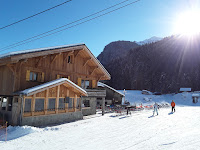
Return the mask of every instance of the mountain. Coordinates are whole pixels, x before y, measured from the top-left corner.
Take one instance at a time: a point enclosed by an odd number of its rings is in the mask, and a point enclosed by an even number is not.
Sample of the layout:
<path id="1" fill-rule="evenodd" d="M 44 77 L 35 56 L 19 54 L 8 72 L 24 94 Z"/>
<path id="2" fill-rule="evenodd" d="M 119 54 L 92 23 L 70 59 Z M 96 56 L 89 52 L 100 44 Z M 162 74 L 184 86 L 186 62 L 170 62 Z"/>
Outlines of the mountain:
<path id="1" fill-rule="evenodd" d="M 102 51 L 98 57 L 97 57 L 100 62 L 106 67 L 110 62 L 118 58 L 123 57 L 127 54 L 130 49 L 135 48 L 140 46 L 137 43 L 128 41 L 114 41 L 116 42 L 112 42 L 105 46 L 104 51 L 103 49 L 103 53 Z"/>
<path id="2" fill-rule="evenodd" d="M 131 49 L 125 56 L 114 59 L 107 64 L 106 68 L 111 75 L 111 80 L 107 82 L 107 84 L 117 89 L 134 89 L 141 90 L 145 89 L 149 90 L 153 92 L 157 91 L 158 92 L 167 93 L 178 92 L 180 87 L 190 87 L 194 90 L 200 90 L 200 83 L 199 85 L 200 77 L 200 58 L 199 60 L 200 52 L 200 34 L 192 38 L 187 37 L 183 36 L 171 36 L 154 43 L 146 44 L 142 46 Z"/>
<path id="3" fill-rule="evenodd" d="M 142 45 L 151 43 L 159 41 L 163 39 L 163 38 L 158 37 L 154 36 L 150 38 L 143 41 L 137 42 L 136 42 L 138 45 Z"/>

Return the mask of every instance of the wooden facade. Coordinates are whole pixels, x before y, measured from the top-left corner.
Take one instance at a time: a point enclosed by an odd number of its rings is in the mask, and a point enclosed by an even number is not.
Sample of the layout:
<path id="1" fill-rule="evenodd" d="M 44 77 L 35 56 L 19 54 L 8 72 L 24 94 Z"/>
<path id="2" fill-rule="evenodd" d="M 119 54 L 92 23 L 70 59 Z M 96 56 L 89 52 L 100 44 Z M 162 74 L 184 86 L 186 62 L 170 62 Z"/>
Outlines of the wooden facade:
<path id="1" fill-rule="evenodd" d="M 90 51 L 85 44 L 80 44 L 76 45 L 64 46 L 32 50 L 15 53 L 8 54 L 0 57 L 0 102 L 2 105 L 7 98 L 6 107 L 4 111 L 1 104 L 0 112 L 9 111 L 7 105 L 12 105 L 12 104 L 16 106 L 15 111 L 17 112 L 17 116 L 26 117 L 34 116 L 39 115 L 45 115 L 63 113 L 73 112 L 80 111 L 81 102 L 80 99 L 77 106 L 77 100 L 82 96 L 86 96 L 85 92 L 80 92 L 76 86 L 69 84 L 72 82 L 77 85 L 81 87 L 92 89 L 97 88 L 97 82 L 100 80 L 109 80 L 110 76 L 103 66 L 99 62 L 93 55 Z M 58 85 L 52 85 L 45 89 L 41 89 L 34 93 L 27 95 L 19 94 L 20 92 L 33 87 L 44 84 L 48 82 L 53 81 L 60 78 L 65 78 L 69 80 L 69 82 Z M 59 100 L 62 101 L 62 97 L 66 102 L 66 96 L 73 100 L 73 108 L 69 108 L 68 103 L 62 104 L 65 105 L 61 108 L 59 108 Z M 51 100 L 53 104 L 55 100 L 55 106 L 51 111 L 48 107 L 48 102 Z M 13 124 L 19 124 L 19 118 L 11 122 L 16 122 Z M 26 106 L 26 101 L 30 101 L 30 106 Z M 8 118 L 14 120 L 12 115 Z M 28 111 L 24 111 L 29 108 L 28 107 L 32 108 Z M 9 104 L 10 98 L 12 102 Z M 38 107 L 42 107 L 39 109 Z"/>

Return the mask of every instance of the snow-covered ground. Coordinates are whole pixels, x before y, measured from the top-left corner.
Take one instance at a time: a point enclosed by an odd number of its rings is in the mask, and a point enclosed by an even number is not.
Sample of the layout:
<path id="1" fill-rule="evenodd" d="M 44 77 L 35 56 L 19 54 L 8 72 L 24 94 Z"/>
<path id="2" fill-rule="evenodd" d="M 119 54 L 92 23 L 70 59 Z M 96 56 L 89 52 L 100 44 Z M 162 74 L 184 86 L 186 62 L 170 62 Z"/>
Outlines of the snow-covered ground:
<path id="1" fill-rule="evenodd" d="M 192 94 L 194 94 L 194 92 L 188 93 L 169 94 L 159 95 L 147 95 L 141 94 L 141 91 L 137 90 L 126 90 L 125 95 L 126 100 L 130 102 L 133 106 L 134 104 L 138 105 L 142 103 L 143 105 L 154 104 L 154 102 L 162 103 L 168 103 L 170 104 L 173 99 L 177 105 L 182 106 L 200 106 L 200 100 L 199 98 L 199 102 L 195 104 L 192 101 Z M 122 90 L 120 90 L 118 91 L 124 94 L 124 91 Z M 200 96 L 200 93 L 196 93 L 195 91 L 195 94 L 199 94 Z"/>
<path id="2" fill-rule="evenodd" d="M 199 149 L 200 145 L 200 116 L 199 118 L 200 110 L 199 103 L 192 105 L 191 94 L 161 95 L 156 96 L 154 95 L 142 95 L 140 91 L 127 91 L 126 95 L 127 99 L 133 103 L 150 103 L 143 100 L 144 97 L 151 97 L 152 101 L 163 102 L 169 102 L 173 99 L 177 104 L 175 113 L 171 114 L 171 108 L 163 108 L 159 109 L 159 115 L 152 118 L 152 110 L 147 110 L 132 112 L 132 115 L 117 115 L 114 113 L 108 113 L 103 116 L 97 113 L 96 115 L 88 116 L 82 120 L 70 123 L 54 126 L 42 128 L 30 127 L 31 126 L 15 127 L 8 127 L 8 141 L 4 142 L 4 136 L 0 132 L 0 148 L 7 150 L 37 150 L 35 149 L 42 150 L 63 150 L 65 149 L 72 150 L 134 150 L 138 149 L 145 150 L 166 150 L 170 149 L 177 150 Z"/>

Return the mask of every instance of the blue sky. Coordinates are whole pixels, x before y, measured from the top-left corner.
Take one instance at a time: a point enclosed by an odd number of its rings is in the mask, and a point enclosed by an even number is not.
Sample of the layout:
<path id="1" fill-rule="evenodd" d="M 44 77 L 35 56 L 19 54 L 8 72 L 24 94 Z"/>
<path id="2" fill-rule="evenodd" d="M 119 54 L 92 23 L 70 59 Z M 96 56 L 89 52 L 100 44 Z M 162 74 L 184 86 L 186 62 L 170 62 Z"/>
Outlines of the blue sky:
<path id="1" fill-rule="evenodd" d="M 153 36 L 164 37 L 172 35 L 175 19 L 178 14 L 187 10 L 194 6 L 197 6 L 198 0 L 141 0 L 136 3 L 104 16 L 53 35 L 1 52 L 0 53 L 5 53 L 10 51 L 14 51 L 46 47 L 80 43 L 85 43 L 95 56 L 98 56 L 106 45 L 113 41 L 123 40 L 134 41 L 141 41 Z M 0 49 L 1 49 L 7 46 L 34 36 L 61 26 L 101 10 L 123 1 L 124 0 L 73 0 L 66 4 L 42 14 L 35 17 L 1 30 L 0 31 Z M 0 3 L 0 27 L 4 26 L 42 11 L 66 1 L 67 0 L 22 0 L 18 1 L 14 0 L 2 0 Z M 129 0 L 126 4 L 135 0 Z"/>

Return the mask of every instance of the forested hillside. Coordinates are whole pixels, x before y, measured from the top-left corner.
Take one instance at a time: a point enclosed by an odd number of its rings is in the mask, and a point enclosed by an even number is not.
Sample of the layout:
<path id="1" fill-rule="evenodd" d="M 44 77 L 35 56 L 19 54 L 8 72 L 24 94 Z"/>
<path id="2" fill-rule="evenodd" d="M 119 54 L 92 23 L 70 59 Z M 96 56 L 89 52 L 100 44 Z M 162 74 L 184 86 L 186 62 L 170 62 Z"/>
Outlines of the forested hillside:
<path id="1" fill-rule="evenodd" d="M 104 52 L 100 52 L 102 53 L 97 57 L 103 65 L 106 65 L 118 58 L 125 56 L 131 48 L 135 48 L 140 46 L 137 43 L 128 41 L 116 41 L 114 42 L 109 43 L 111 44 L 106 45 L 103 51 Z"/>
<path id="2" fill-rule="evenodd" d="M 173 36 L 165 38 L 162 40 L 154 43 L 148 44 L 129 50 L 127 54 L 117 58 L 105 65 L 106 68 L 111 75 L 111 80 L 107 82 L 107 84 L 117 89 L 135 89 L 139 90 L 146 89 L 152 91 L 156 91 L 164 93 L 178 92 L 180 87 L 190 87 L 194 90 L 200 90 L 200 42 L 200 35 L 197 35 L 193 37 L 179 36 Z"/>

